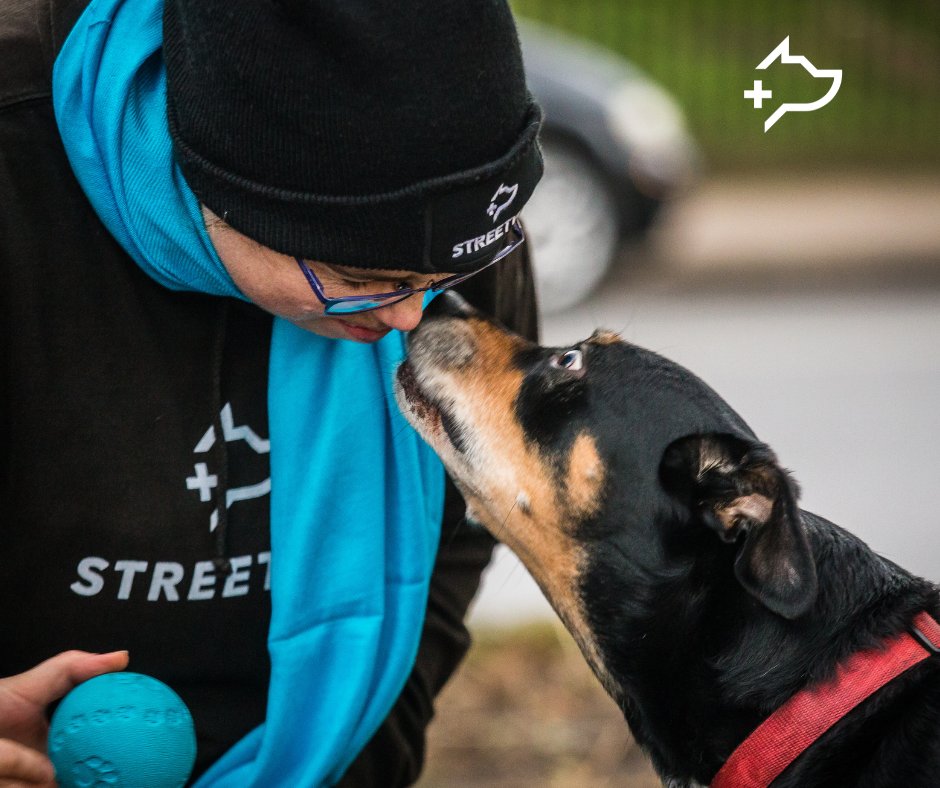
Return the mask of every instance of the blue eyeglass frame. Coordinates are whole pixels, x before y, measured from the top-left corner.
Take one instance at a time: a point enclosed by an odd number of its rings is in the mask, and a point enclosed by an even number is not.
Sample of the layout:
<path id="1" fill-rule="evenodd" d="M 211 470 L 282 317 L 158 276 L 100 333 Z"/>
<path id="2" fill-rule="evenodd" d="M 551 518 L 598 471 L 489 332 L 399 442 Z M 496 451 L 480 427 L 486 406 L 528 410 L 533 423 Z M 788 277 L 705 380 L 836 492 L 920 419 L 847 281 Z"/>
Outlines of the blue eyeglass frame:
<path id="1" fill-rule="evenodd" d="M 516 217 L 510 224 L 510 229 L 515 233 L 516 238 L 496 254 L 493 259 L 472 272 L 453 275 L 422 288 L 407 288 L 385 293 L 355 296 L 344 296 L 333 298 L 326 295 L 320 280 L 301 257 L 294 257 L 297 263 L 318 300 L 325 306 L 325 314 L 350 314 L 364 312 L 382 308 L 404 300 L 417 293 L 429 292 L 439 292 L 463 282 L 504 259 L 525 242 L 526 238 L 520 221 Z"/>

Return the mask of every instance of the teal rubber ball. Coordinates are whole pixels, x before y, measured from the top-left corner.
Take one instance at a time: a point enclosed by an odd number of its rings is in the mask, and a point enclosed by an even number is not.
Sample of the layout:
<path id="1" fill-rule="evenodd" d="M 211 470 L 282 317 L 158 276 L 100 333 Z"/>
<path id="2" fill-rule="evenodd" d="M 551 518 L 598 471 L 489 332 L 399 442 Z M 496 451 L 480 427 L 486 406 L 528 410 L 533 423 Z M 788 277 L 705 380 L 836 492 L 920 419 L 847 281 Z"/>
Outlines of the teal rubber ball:
<path id="1" fill-rule="evenodd" d="M 49 755 L 55 767 L 60 788 L 177 788 L 186 784 L 195 760 L 196 742 L 192 716 L 182 699 L 168 686 L 155 678 L 138 673 L 118 672 L 95 677 L 77 686 L 63 698 L 52 717 L 49 734 Z"/>

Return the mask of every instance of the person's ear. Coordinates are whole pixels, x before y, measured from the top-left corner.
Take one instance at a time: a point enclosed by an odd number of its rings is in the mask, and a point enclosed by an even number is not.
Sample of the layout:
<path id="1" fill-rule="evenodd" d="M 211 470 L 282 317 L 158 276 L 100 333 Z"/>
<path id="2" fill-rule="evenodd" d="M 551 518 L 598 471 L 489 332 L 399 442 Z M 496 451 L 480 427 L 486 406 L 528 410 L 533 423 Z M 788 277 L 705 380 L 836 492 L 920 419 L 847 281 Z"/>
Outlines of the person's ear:
<path id="1" fill-rule="evenodd" d="M 798 488 L 787 472 L 780 466 L 771 450 L 763 444 L 720 433 L 690 435 L 675 441 L 664 452 L 659 469 L 662 485 L 677 501 L 687 506 L 693 517 L 710 528 L 724 541 L 740 543 L 734 566 L 735 576 L 744 588 L 770 610 L 788 619 L 798 618 L 811 608 L 816 597 L 818 584 L 814 561 L 797 504 Z"/>

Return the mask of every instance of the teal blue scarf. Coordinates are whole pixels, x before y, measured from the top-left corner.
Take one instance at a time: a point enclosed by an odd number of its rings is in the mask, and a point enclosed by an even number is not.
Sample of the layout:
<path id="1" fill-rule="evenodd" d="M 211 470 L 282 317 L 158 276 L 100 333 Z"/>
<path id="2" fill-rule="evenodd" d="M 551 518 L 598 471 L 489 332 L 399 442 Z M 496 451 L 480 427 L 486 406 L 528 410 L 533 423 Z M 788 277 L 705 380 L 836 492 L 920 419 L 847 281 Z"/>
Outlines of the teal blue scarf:
<path id="1" fill-rule="evenodd" d="M 387 715 L 412 668 L 421 633 L 431 571 L 437 547 L 443 503 L 443 472 L 439 462 L 398 414 L 391 389 L 393 370 L 404 354 L 404 336 L 394 331 L 373 346 L 324 339 L 276 318 L 272 334 L 268 397 L 271 450 L 272 618 L 268 637 L 272 666 L 266 722 L 239 742 L 199 780 L 199 786 L 315 786 L 335 783 Z M 242 298 L 211 245 L 195 198 L 173 162 L 165 115 L 166 80 L 162 57 L 162 0 L 91 0 L 55 63 L 53 92 L 56 117 L 72 167 L 101 219 L 138 265 L 157 282 L 171 289 Z"/>

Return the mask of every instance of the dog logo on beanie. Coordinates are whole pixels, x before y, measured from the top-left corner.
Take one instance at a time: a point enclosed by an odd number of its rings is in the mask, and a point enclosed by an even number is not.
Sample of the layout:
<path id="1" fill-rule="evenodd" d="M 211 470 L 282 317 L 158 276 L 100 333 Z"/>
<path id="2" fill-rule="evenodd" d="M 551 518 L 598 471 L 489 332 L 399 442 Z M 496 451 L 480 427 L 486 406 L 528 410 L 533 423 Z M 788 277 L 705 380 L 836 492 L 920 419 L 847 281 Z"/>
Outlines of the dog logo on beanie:
<path id="1" fill-rule="evenodd" d="M 491 198 L 491 202 L 486 212 L 491 217 L 494 224 L 496 223 L 500 215 L 514 200 L 518 192 L 518 183 L 508 186 L 501 183 L 499 187 Z M 499 202 L 501 195 L 509 195 L 501 202 Z"/>

